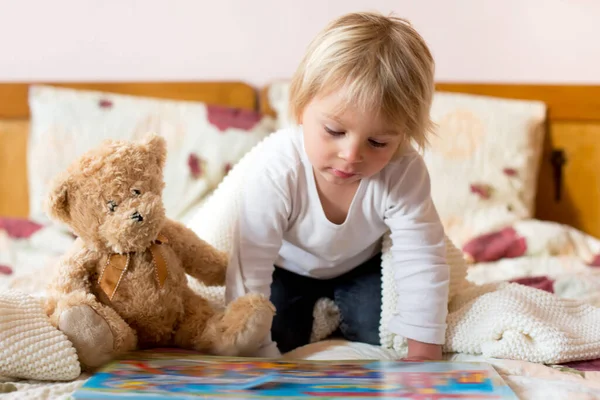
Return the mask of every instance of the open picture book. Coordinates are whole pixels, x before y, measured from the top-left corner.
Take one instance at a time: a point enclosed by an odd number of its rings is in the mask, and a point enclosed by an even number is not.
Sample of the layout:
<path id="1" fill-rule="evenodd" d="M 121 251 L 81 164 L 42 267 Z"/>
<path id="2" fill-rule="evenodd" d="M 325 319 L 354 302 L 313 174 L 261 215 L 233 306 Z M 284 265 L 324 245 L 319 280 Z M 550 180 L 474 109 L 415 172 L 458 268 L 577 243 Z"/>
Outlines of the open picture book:
<path id="1" fill-rule="evenodd" d="M 113 398 L 156 399 L 160 398 L 179 399 L 209 398 L 246 399 L 276 398 L 297 399 L 311 398 L 316 399 L 368 398 L 395 399 L 518 399 L 490 364 L 483 363 L 451 362 L 413 362 L 361 360 L 343 361 L 317 361 L 301 360 L 211 357 L 192 352 L 172 349 L 157 349 L 132 353 L 110 363 L 95 373 L 74 395 L 74 399 L 106 399 Z"/>

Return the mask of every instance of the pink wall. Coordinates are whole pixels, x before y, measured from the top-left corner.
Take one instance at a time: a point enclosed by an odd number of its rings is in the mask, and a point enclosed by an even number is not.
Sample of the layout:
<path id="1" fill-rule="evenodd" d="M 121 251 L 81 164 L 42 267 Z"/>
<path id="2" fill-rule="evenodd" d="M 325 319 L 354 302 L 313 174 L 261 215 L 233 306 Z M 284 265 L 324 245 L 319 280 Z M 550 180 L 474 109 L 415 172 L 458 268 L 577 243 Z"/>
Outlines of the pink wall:
<path id="1" fill-rule="evenodd" d="M 0 0 L 0 80 L 181 80 L 240 79 L 259 85 L 274 79 L 289 77 L 309 40 L 331 18 L 348 11 L 373 9 L 409 18 L 428 41 L 437 60 L 437 79 L 445 81 L 474 81 L 600 83 L 600 2 L 596 0 L 186 0 L 18 0 Z"/>

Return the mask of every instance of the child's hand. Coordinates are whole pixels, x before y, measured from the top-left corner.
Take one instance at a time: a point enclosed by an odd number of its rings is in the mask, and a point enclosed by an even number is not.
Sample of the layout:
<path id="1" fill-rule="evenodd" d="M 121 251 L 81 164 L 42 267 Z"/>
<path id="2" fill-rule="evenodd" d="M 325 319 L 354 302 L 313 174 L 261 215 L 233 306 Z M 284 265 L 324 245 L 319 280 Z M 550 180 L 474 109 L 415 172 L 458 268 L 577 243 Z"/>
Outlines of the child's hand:
<path id="1" fill-rule="evenodd" d="M 440 345 L 425 343 L 410 339 L 408 339 L 408 356 L 401 361 L 437 361 L 442 360 L 442 346 Z"/>

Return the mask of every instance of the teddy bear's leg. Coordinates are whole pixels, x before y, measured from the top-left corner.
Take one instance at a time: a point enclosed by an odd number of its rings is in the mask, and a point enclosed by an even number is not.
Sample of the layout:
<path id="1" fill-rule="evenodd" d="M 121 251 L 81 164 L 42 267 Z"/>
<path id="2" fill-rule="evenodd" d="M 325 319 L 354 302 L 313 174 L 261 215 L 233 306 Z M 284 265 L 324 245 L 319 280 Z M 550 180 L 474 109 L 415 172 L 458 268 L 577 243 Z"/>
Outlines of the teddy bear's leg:
<path id="1" fill-rule="evenodd" d="M 257 294 L 248 294 L 233 301 L 222 311 L 214 311 L 206 299 L 191 293 L 186 300 L 186 315 L 183 322 L 180 326 L 175 338 L 176 345 L 181 347 L 192 348 L 215 355 L 228 356 L 237 356 L 250 355 L 257 350 L 265 338 L 270 332 L 273 317 L 275 310 L 270 301 L 264 296 Z"/>
<path id="2" fill-rule="evenodd" d="M 210 339 L 213 354 L 226 356 L 241 355 L 251 355 L 256 352 L 269 334 L 271 329 L 275 308 L 267 298 L 261 294 L 251 293 L 238 298 L 229 304 L 224 311 L 216 315 L 208 323 L 203 335 L 205 339 Z"/>
<path id="3" fill-rule="evenodd" d="M 48 304 L 51 322 L 68 337 L 77 351 L 78 357 L 83 369 L 88 370 L 101 366 L 119 354 L 135 349 L 137 342 L 135 331 L 112 309 L 96 301 L 94 295 L 81 291 L 58 297 L 50 297 Z"/>
<path id="4" fill-rule="evenodd" d="M 204 298 L 190 291 L 184 295 L 184 316 L 175 333 L 174 340 L 174 344 L 179 347 L 189 349 L 194 349 L 203 352 L 209 352 L 210 343 L 201 341 L 202 334 L 208 321 L 215 315 L 215 311 L 209 302 Z"/>

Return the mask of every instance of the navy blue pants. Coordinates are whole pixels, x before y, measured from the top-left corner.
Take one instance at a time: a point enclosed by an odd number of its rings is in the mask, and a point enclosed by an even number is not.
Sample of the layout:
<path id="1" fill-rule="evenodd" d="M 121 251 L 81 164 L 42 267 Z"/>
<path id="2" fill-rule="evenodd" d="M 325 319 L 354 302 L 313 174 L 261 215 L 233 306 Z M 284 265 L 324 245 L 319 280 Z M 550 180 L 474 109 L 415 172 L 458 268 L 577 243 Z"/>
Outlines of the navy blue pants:
<path id="1" fill-rule="evenodd" d="M 271 332 L 272 336 L 280 351 L 284 353 L 309 343 L 312 330 L 314 305 L 319 298 L 326 297 L 332 299 L 340 309 L 341 321 L 337 334 L 350 341 L 362 342 L 376 345 L 380 345 L 379 330 L 381 307 L 381 253 L 345 274 L 332 279 L 323 280 L 305 277 L 275 266 L 271 288 L 271 301 L 276 309 Z"/>

